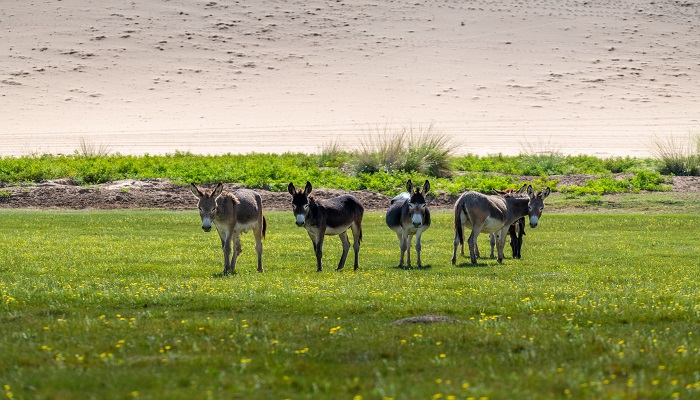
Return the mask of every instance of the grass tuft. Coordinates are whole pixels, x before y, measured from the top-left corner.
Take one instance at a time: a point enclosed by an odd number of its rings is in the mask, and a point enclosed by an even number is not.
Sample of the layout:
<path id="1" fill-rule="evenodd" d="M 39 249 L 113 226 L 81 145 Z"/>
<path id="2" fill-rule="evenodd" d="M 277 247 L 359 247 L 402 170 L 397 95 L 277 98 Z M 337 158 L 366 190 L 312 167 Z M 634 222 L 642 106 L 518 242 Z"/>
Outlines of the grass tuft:
<path id="1" fill-rule="evenodd" d="M 453 149 L 451 136 L 439 130 L 432 123 L 426 127 L 405 127 L 393 132 L 388 126 L 378 127 L 368 132 L 365 137 L 361 139 L 359 149 L 354 153 L 355 159 L 355 172 L 359 174 L 382 172 L 391 173 L 396 171 L 415 172 L 437 177 L 446 177 L 452 175 L 452 165 Z"/>
<path id="2" fill-rule="evenodd" d="M 674 137 L 670 137 L 663 139 L 656 136 L 653 141 L 650 150 L 652 155 L 661 163 L 660 172 L 664 174 L 671 174 L 679 176 L 695 176 L 700 175 L 700 133 L 692 134 L 685 140 Z"/>
<path id="3" fill-rule="evenodd" d="M 84 137 L 79 137 L 79 147 L 73 152 L 76 156 L 88 158 L 99 157 L 105 157 L 109 155 L 112 151 L 111 146 L 104 144 L 98 144 L 89 140 Z"/>
<path id="4" fill-rule="evenodd" d="M 323 144 L 320 148 L 319 161 L 318 165 L 322 167 L 341 167 L 347 162 L 350 156 L 348 152 L 343 149 L 343 144 L 336 138 L 329 142 Z"/>
<path id="5" fill-rule="evenodd" d="M 541 141 L 535 144 L 525 141 L 521 143 L 521 149 L 520 154 L 522 158 L 524 172 L 528 175 L 546 175 L 561 170 L 561 166 L 565 161 L 566 158 L 558 147 L 550 141 L 545 142 Z"/>

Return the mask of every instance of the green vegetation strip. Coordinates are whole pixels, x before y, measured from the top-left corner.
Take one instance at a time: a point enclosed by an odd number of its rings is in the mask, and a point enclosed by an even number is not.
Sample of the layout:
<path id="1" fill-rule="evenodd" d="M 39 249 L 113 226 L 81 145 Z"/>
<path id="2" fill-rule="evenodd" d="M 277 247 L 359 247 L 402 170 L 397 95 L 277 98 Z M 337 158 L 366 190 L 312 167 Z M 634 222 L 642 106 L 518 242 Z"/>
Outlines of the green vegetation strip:
<path id="1" fill-rule="evenodd" d="M 367 213 L 359 271 L 332 271 L 341 254 L 338 238 L 329 238 L 324 247 L 325 271 L 316 274 L 311 244 L 304 230 L 294 225 L 292 213 L 268 213 L 269 229 L 264 251 L 265 274 L 256 274 L 252 236 L 244 235 L 237 276 L 217 277 L 223 266 L 217 233 L 202 233 L 197 212 L 135 211 L 81 212 L 4 211 L 0 212 L 0 355 L 0 396 L 19 398 L 276 398 L 421 399 L 690 398 L 700 397 L 700 355 L 698 253 L 700 215 L 544 215 L 539 228 L 527 231 L 521 260 L 506 259 L 502 265 L 487 258 L 474 267 L 461 257 L 457 266 L 450 265 L 452 245 L 451 215 L 438 213 L 423 239 L 423 260 L 427 268 L 398 270 L 398 244 L 395 235 L 384 226 L 382 213 Z M 435 314 L 456 319 L 454 323 L 393 324 L 399 319 Z M 481 237 L 482 253 L 488 253 L 488 238 Z"/>
<path id="2" fill-rule="evenodd" d="M 388 167 L 374 168 L 369 172 L 359 164 L 363 161 L 350 153 L 339 152 L 332 155 L 286 154 L 261 154 L 206 156 L 183 153 L 161 156 L 130 156 L 120 155 L 86 156 L 74 155 L 64 156 L 42 155 L 0 158 L 0 183 L 27 184 L 68 177 L 82 186 L 124 179 L 142 179 L 167 178 L 178 184 L 223 182 L 240 184 L 246 187 L 284 191 L 290 181 L 302 185 L 307 179 L 317 187 L 356 190 L 365 189 L 391 195 L 401 192 L 409 178 L 417 182 L 430 178 L 432 189 L 457 195 L 467 189 L 490 193 L 493 188 L 519 187 L 523 176 L 540 176 L 534 183 L 538 188 L 547 186 L 572 196 L 637 192 L 641 190 L 661 191 L 668 190 L 667 179 L 656 170 L 658 163 L 651 159 L 625 158 L 600 159 L 588 156 L 536 155 L 507 156 L 497 155 L 485 157 L 471 156 L 452 157 L 442 162 L 450 167 L 442 167 L 442 171 L 449 170 L 449 175 L 437 177 L 430 174 L 430 168 L 403 166 L 401 170 Z M 557 180 L 548 180 L 547 176 L 564 174 L 591 174 L 596 176 L 582 185 L 557 187 Z M 625 172 L 623 177 L 612 175 Z"/>

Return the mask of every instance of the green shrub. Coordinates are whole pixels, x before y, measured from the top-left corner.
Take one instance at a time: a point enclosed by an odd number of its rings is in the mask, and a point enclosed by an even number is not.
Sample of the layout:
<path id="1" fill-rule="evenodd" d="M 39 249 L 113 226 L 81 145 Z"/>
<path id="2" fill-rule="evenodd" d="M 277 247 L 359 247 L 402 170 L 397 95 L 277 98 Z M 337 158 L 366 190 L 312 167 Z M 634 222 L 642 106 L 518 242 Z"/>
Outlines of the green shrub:
<path id="1" fill-rule="evenodd" d="M 658 172 L 652 171 L 638 171 L 634 176 L 623 178 L 616 178 L 612 176 L 601 176 L 595 179 L 588 180 L 582 185 L 578 185 L 562 186 L 559 190 L 563 193 L 577 195 L 599 195 L 637 192 L 641 190 L 656 191 L 661 191 L 670 190 L 670 186 L 664 185 L 665 180 Z"/>

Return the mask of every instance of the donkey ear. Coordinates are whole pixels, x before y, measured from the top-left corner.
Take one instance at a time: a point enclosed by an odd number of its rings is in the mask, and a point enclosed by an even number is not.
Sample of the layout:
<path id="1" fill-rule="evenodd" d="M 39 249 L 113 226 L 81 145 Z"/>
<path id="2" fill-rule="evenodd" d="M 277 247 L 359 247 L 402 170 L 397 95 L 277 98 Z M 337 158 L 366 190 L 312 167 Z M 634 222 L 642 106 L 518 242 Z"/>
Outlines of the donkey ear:
<path id="1" fill-rule="evenodd" d="M 517 193 L 520 194 L 525 193 L 527 190 L 528 184 L 523 184 L 523 186 L 519 189 L 518 189 Z"/>
<path id="2" fill-rule="evenodd" d="M 423 186 L 423 195 L 426 195 L 428 192 L 430 188 L 430 184 L 428 180 L 426 180 Z"/>
<path id="3" fill-rule="evenodd" d="M 534 191 L 531 185 L 528 185 L 527 187 L 527 191 L 528 195 L 531 199 L 535 197 Z"/>
<path id="4" fill-rule="evenodd" d="M 413 192 L 413 185 L 411 179 L 408 179 L 406 183 L 406 191 L 410 194 L 414 193 Z"/>
<path id="5" fill-rule="evenodd" d="M 191 187 L 190 188 L 195 197 L 196 197 L 199 199 L 200 199 L 205 196 L 204 195 L 197 187 L 195 184 L 196 183 L 191 183 Z"/>
<path id="6" fill-rule="evenodd" d="M 304 193 L 307 196 L 311 193 L 312 189 L 312 184 L 308 181 L 307 181 L 305 186 Z"/>
<path id="7" fill-rule="evenodd" d="M 216 198 L 217 197 L 220 195 L 223 189 L 223 187 L 222 183 L 218 183 L 212 194 L 212 197 Z"/>
<path id="8" fill-rule="evenodd" d="M 288 186 L 288 191 L 291 195 L 295 195 L 296 193 L 296 189 L 293 183 L 291 181 Z"/>
<path id="9" fill-rule="evenodd" d="M 551 191 L 549 187 L 548 187 L 542 192 L 541 193 L 541 197 L 543 200 L 547 197 L 549 196 Z"/>

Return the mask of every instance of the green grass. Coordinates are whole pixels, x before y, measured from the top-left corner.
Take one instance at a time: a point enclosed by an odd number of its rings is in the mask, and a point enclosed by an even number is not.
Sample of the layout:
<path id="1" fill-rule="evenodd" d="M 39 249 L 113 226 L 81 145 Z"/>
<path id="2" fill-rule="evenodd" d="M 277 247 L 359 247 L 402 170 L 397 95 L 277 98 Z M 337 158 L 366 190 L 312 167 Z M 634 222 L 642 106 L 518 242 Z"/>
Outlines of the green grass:
<path id="1" fill-rule="evenodd" d="M 536 230 L 528 230 L 521 260 L 506 259 L 502 265 L 488 259 L 474 266 L 461 257 L 457 267 L 450 265 L 452 242 L 450 214 L 436 213 L 433 226 L 423 236 L 423 269 L 399 270 L 397 237 L 384 226 L 381 213 L 367 213 L 359 271 L 332 271 L 340 256 L 340 242 L 333 236 L 326 241 L 323 273 L 316 273 L 309 237 L 293 224 L 292 213 L 268 213 L 269 233 L 264 245 L 265 274 L 256 274 L 252 235 L 245 235 L 237 276 L 215 277 L 223 269 L 217 234 L 201 232 L 197 212 L 137 211 L 65 212 L 2 210 L 0 214 L 0 397 L 65 399 L 84 398 L 293 398 L 401 399 L 476 398 L 505 399 L 692 398 L 700 396 L 698 243 L 700 239 L 699 215 L 545 215 Z M 456 324 L 393 325 L 400 318 L 437 313 L 461 320 Z"/>

